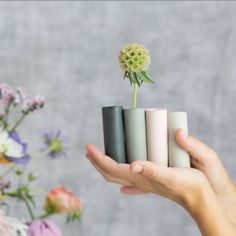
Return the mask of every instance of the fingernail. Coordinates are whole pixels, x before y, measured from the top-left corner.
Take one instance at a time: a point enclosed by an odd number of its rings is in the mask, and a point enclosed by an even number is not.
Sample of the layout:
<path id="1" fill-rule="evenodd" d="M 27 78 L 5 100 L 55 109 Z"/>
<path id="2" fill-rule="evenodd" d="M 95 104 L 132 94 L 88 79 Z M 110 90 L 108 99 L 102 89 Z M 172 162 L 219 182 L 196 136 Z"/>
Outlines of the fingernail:
<path id="1" fill-rule="evenodd" d="M 140 173 L 142 171 L 143 167 L 140 165 L 135 165 L 133 171 L 137 173 Z"/>

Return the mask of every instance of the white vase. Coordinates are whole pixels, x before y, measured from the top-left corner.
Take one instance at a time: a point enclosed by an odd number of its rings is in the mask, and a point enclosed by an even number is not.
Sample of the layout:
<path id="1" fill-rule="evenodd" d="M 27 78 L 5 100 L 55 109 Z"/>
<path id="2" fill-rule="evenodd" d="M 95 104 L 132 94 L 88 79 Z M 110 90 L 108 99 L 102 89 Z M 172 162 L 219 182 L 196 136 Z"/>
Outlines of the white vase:
<path id="1" fill-rule="evenodd" d="M 168 114 L 168 150 L 169 166 L 172 167 L 190 167 L 190 158 L 189 154 L 185 151 L 177 144 L 176 139 L 176 131 L 178 128 L 182 128 L 186 133 L 187 135 L 188 131 L 187 112 L 171 112 L 169 113 Z"/>
<path id="2" fill-rule="evenodd" d="M 148 160 L 160 166 L 168 167 L 168 156 L 167 125 L 167 111 L 166 109 L 158 108 L 154 108 L 152 109 L 146 109 L 146 124 L 147 142 L 147 146 Z"/>

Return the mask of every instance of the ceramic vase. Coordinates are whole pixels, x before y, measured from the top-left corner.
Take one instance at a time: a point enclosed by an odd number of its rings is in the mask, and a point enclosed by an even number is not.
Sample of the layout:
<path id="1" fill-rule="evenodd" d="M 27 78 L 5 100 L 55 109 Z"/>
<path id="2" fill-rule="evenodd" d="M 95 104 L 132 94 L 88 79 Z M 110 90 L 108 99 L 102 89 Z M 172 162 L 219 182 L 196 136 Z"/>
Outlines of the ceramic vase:
<path id="1" fill-rule="evenodd" d="M 167 110 L 165 109 L 159 108 L 161 109 L 146 109 L 146 122 L 147 144 L 147 152 L 148 160 L 160 166 L 168 167 L 168 156 L 167 125 Z"/>
<path id="2" fill-rule="evenodd" d="M 179 146 L 176 141 L 176 131 L 178 128 L 182 128 L 186 133 L 187 135 L 188 131 L 187 112 L 171 112 L 169 113 L 168 114 L 168 150 L 169 166 L 172 167 L 190 167 L 190 157 L 188 153 L 181 148 Z"/>
<path id="3" fill-rule="evenodd" d="M 105 150 L 105 154 L 109 156 L 116 161 L 120 163 L 126 163 L 125 139 L 124 132 L 123 111 L 123 110 L 122 106 L 112 106 L 108 107 L 103 107 L 102 110 L 103 126 L 104 142 Z"/>
<path id="4" fill-rule="evenodd" d="M 126 147 L 127 163 L 130 163 L 136 160 L 147 160 L 147 154 L 146 137 L 146 133 L 145 114 L 145 110 L 140 108 L 136 108 L 138 109 L 124 109 L 124 119 L 125 133 Z"/>

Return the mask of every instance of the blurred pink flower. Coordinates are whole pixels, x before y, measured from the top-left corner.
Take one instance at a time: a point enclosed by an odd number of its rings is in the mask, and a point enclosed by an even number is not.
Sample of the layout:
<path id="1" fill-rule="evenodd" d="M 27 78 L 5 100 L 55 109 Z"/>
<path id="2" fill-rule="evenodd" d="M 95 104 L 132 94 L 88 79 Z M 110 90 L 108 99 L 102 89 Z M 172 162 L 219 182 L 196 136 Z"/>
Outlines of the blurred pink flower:
<path id="1" fill-rule="evenodd" d="M 20 87 L 19 86 L 16 90 L 15 97 L 15 102 L 14 100 L 15 104 L 17 104 L 22 103 L 22 104 L 24 103 L 26 98 L 26 94 L 24 90 Z"/>
<path id="2" fill-rule="evenodd" d="M 24 100 L 23 105 L 23 111 L 27 113 L 37 111 L 35 110 L 39 110 L 38 109 L 43 107 L 45 103 L 45 99 L 41 96 L 40 95 L 36 95 L 31 101 L 28 101 Z"/>
<path id="3" fill-rule="evenodd" d="M 29 225 L 29 227 L 28 236 L 61 236 L 63 235 L 61 231 L 55 223 L 49 220 L 38 220 L 33 222 Z"/>
<path id="4" fill-rule="evenodd" d="M 78 219 L 79 219 L 80 216 L 83 208 L 83 205 L 81 199 L 74 194 L 74 193 L 67 189 L 63 187 L 55 187 L 48 195 L 46 199 L 45 206 L 46 211 L 49 213 L 58 213 L 71 215 Z"/>

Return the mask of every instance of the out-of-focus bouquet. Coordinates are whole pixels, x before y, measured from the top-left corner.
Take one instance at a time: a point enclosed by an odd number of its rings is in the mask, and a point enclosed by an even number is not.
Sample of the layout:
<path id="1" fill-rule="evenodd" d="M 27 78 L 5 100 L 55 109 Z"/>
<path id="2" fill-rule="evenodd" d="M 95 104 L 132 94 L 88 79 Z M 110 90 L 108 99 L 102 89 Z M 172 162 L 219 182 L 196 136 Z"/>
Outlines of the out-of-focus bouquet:
<path id="1" fill-rule="evenodd" d="M 37 178 L 33 171 L 26 170 L 26 164 L 36 158 L 46 157 L 56 159 L 66 155 L 67 148 L 65 139 L 60 131 L 52 132 L 45 132 L 43 135 L 43 143 L 38 153 L 29 153 L 28 148 L 28 144 L 22 141 L 17 129 L 24 119 L 44 107 L 45 103 L 44 98 L 40 96 L 36 96 L 32 99 L 28 100 L 24 91 L 20 88 L 14 89 L 7 84 L 0 83 L 0 174 L 0 235 L 3 236 L 62 236 L 62 232 L 59 228 L 53 221 L 49 219 L 52 214 L 65 214 L 67 223 L 69 222 L 80 219 L 83 206 L 80 198 L 69 190 L 62 186 L 55 187 L 49 192 L 35 186 L 35 182 Z M 9 203 L 9 199 L 15 199 L 24 203 L 25 207 L 29 214 L 29 218 L 24 221 L 7 216 L 12 207 Z M 45 194 L 45 203 L 40 216 L 35 214 L 37 205 L 34 198 L 40 193 Z"/>

